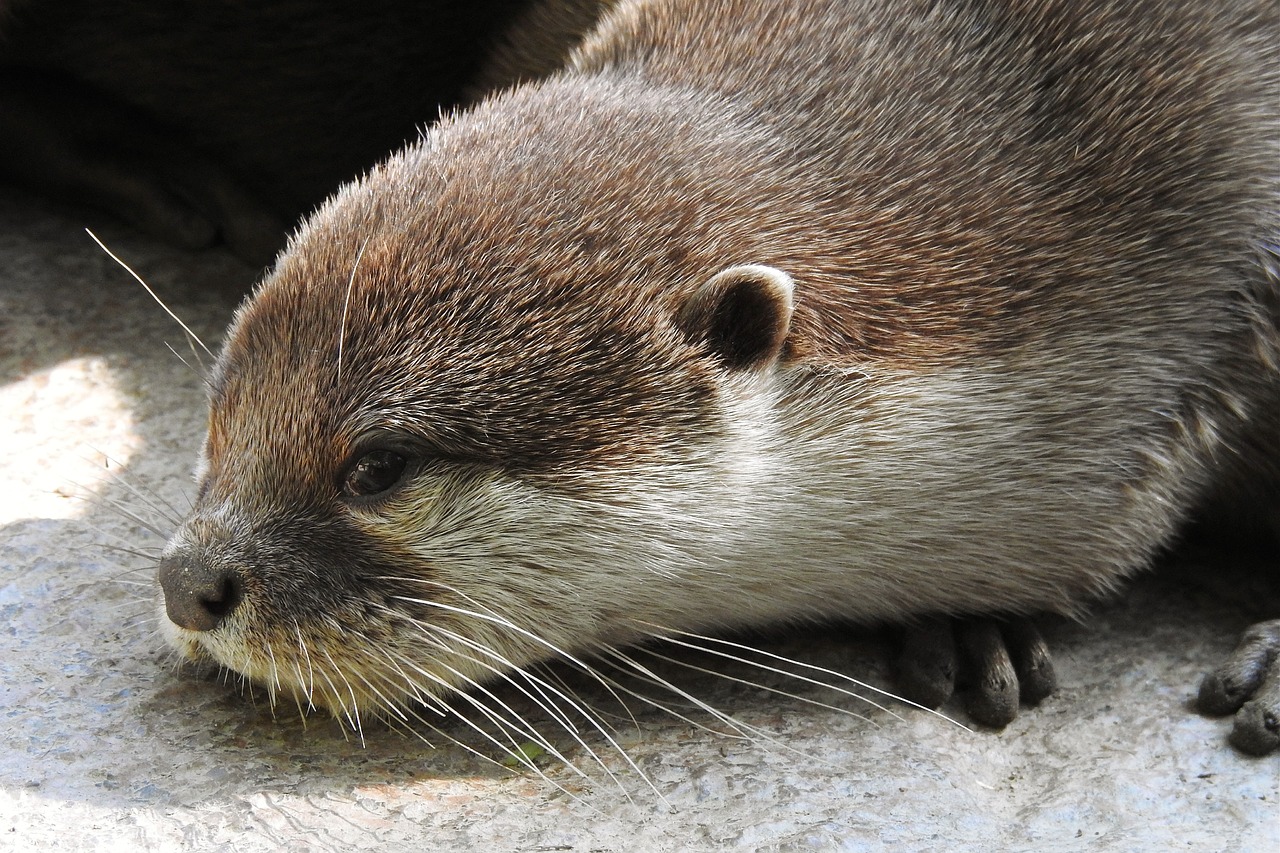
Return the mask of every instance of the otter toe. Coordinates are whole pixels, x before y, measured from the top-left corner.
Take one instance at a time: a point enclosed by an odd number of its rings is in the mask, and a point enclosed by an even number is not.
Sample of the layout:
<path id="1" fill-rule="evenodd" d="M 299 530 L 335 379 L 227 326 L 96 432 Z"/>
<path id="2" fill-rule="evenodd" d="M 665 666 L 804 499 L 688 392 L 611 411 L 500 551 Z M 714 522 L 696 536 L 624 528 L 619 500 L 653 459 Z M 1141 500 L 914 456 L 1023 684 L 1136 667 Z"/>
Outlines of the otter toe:
<path id="1" fill-rule="evenodd" d="M 906 698 L 927 708 L 938 708 L 954 694 L 958 665 L 954 634 L 951 621 L 943 619 L 931 619 L 908 627 L 904 633 L 902 648 L 896 662 L 896 675 L 899 688 Z"/>
<path id="2" fill-rule="evenodd" d="M 930 708 L 936 708 L 948 700 L 959 685 L 965 689 L 966 710 L 975 721 L 1000 729 L 1016 718 L 1020 704 L 1034 706 L 1056 690 L 1057 680 L 1047 645 L 1029 618 L 1013 617 L 1008 619 L 980 618 L 930 620 L 910 627 L 905 631 L 903 647 L 897 661 L 898 686 L 908 699 Z"/>
<path id="3" fill-rule="evenodd" d="M 966 710 L 973 719 L 985 725 L 1002 728 L 1016 718 L 1019 705 L 1019 693 L 1018 678 L 998 624 L 988 619 L 962 620 L 956 624 L 957 642 L 960 653 L 963 671 L 968 674 L 967 683 Z"/>
<path id="4" fill-rule="evenodd" d="M 1213 716 L 1236 715 L 1230 740 L 1238 750 L 1255 755 L 1265 754 L 1280 748 L 1280 619 L 1255 624 L 1247 630 L 1236 648 L 1224 663 L 1204 678 L 1199 688 L 1198 705 L 1201 712 Z"/>

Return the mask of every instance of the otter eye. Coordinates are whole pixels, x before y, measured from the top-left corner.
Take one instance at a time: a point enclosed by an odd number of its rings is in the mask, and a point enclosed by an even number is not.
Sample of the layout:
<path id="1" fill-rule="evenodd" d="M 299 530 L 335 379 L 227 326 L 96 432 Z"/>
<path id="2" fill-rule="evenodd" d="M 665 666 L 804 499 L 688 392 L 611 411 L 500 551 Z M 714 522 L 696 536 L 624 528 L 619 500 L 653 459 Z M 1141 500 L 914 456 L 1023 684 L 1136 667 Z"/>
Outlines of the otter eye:
<path id="1" fill-rule="evenodd" d="M 388 490 L 399 481 L 407 465 L 407 459 L 394 451 L 376 450 L 362 455 L 347 472 L 343 484 L 343 492 L 349 496 L 358 497 L 374 495 Z"/>

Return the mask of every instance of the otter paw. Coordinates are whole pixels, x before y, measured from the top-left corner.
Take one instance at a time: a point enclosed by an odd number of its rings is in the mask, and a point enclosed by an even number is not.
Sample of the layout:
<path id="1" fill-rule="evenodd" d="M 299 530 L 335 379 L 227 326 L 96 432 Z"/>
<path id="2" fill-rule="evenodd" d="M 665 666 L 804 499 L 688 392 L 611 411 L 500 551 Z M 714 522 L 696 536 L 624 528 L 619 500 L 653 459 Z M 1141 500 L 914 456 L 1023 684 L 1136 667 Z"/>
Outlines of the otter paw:
<path id="1" fill-rule="evenodd" d="M 1255 624 L 1246 631 L 1237 647 L 1224 663 L 1204 678 L 1199 689 L 1198 706 L 1201 713 L 1214 716 L 1235 715 L 1230 741 L 1238 750 L 1253 755 L 1263 755 L 1280 748 L 1280 619 Z"/>
<path id="2" fill-rule="evenodd" d="M 957 686 L 967 687 L 966 709 L 973 720 L 1000 729 L 1016 718 L 1020 704 L 1035 705 L 1056 690 L 1056 678 L 1047 645 L 1030 620 L 1023 617 L 1005 619 L 981 618 L 932 620 L 907 628 L 898 664 L 899 684 L 906 697 L 927 707 L 938 707 L 951 697 Z"/>

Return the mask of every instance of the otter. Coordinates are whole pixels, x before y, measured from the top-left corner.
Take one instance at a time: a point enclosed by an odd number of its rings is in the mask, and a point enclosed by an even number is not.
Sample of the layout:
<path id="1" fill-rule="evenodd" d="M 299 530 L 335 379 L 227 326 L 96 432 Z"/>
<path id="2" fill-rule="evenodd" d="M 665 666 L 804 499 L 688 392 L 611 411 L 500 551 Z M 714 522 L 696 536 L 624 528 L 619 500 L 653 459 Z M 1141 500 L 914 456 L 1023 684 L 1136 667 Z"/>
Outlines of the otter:
<path id="1" fill-rule="evenodd" d="M 1117 0 L 778 0 L 624 0 L 609 10 L 555 74 L 507 89 L 447 119 L 329 200 L 304 224 L 234 320 L 213 372 L 194 506 L 160 556 L 161 621 L 184 657 L 215 662 L 288 697 L 347 716 L 403 713 L 553 658 L 575 660 L 648 639 L 817 620 L 879 622 L 1051 612 L 1075 614 L 1148 563 L 1209 505 L 1277 507 L 1280 457 L 1280 19 L 1271 0 L 1124 2 Z M 1236 743 L 1262 753 L 1277 742 L 1276 625 L 1260 630 L 1205 688 L 1238 715 Z M 976 636 L 987 660 L 1013 651 L 1018 678 L 1031 681 L 1044 662 L 1034 635 L 988 628 Z"/>

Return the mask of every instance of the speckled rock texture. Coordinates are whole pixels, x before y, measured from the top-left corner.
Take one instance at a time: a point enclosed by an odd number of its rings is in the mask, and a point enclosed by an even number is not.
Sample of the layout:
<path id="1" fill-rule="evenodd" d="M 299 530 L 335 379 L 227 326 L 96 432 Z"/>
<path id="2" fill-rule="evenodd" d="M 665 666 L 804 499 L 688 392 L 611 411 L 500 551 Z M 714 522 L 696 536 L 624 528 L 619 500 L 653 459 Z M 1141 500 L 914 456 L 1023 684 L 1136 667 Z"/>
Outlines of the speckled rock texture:
<path id="1" fill-rule="evenodd" d="M 1061 692 L 1002 731 L 972 730 L 894 702 L 883 711 L 838 691 L 722 661 L 715 668 L 741 681 L 715 678 L 688 667 L 708 665 L 676 650 L 650 659 L 659 673 L 756 732 L 751 738 L 733 737 L 707 712 L 684 707 L 679 718 L 632 701 L 627 713 L 597 683 L 578 677 L 574 687 L 582 701 L 608 710 L 609 737 L 579 722 L 579 741 L 512 691 L 496 695 L 536 722 L 585 777 L 542 755 L 537 773 L 507 769 L 501 750 L 456 719 L 353 732 L 329 717 L 276 708 L 236 683 L 178 667 L 159 639 L 152 574 L 156 550 L 191 490 L 190 471 L 203 426 L 202 386 L 192 353 L 175 323 L 83 233 L 86 217 L 0 194 L 0 652 L 3 686 L 0 768 L 0 850 L 393 851 L 1007 850 L 1270 851 L 1280 849 L 1280 758 L 1244 758 L 1224 745 L 1230 722 L 1199 717 L 1189 707 L 1201 672 L 1227 652 L 1246 623 L 1280 612 L 1276 555 L 1185 554 L 1097 608 L 1085 623 L 1048 623 L 1061 681 Z M 186 255 L 106 224 L 100 234 L 212 348 L 255 274 L 218 252 Z M 887 687 L 888 645 L 875 634 L 830 630 L 751 640 L 777 653 Z"/>

